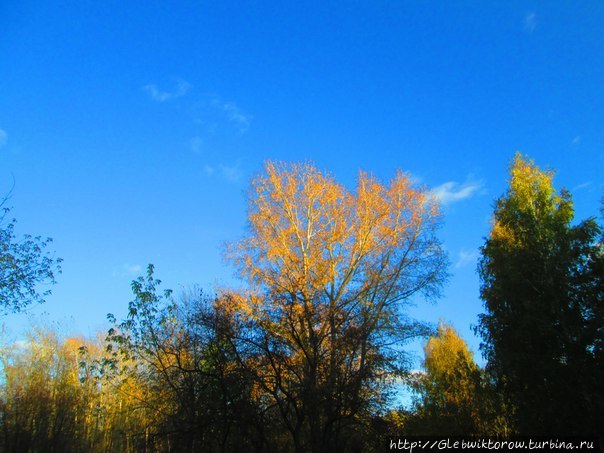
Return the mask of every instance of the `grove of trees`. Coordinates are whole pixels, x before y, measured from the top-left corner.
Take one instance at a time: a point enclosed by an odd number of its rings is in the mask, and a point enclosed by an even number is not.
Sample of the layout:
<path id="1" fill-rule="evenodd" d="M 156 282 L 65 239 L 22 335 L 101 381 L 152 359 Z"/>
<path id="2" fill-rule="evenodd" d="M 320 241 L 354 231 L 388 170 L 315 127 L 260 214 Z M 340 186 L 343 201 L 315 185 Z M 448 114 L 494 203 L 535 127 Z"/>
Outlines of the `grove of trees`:
<path id="1" fill-rule="evenodd" d="M 109 315 L 110 330 L 93 339 L 71 338 L 50 327 L 34 329 L 26 341 L 0 345 L 0 451 L 83 451 L 197 451 L 225 452 L 236 451 L 281 452 L 384 451 L 393 435 L 598 435 L 604 432 L 604 250 L 602 230 L 594 218 L 574 225 L 572 202 L 568 192 L 554 190 L 552 173 L 540 170 L 533 162 L 518 154 L 512 163 L 508 190 L 495 204 L 492 231 L 484 243 L 478 269 L 485 309 L 476 327 L 487 366 L 479 368 L 469 348 L 452 326 L 442 322 L 437 327 L 409 318 L 406 306 L 412 301 L 436 299 L 447 278 L 447 256 L 436 234 L 442 218 L 436 198 L 398 171 L 387 185 L 360 171 L 354 192 L 309 164 L 267 163 L 263 173 L 253 179 L 249 194 L 247 232 L 241 240 L 228 245 L 225 252 L 246 285 L 206 294 L 196 287 L 177 295 L 163 288 L 150 264 L 145 275 L 132 282 L 133 298 L 123 321 Z M 44 253 L 46 242 L 32 241 L 19 256 L 11 222 L 3 227 L 1 264 L 11 271 L 0 273 L 2 305 L 14 311 L 39 298 L 36 283 L 53 280 L 59 262 Z M 425 337 L 423 370 L 414 370 L 405 343 Z M 401 381 L 413 388 L 413 406 L 397 409 L 394 389 Z M 18 270 L 38 268 L 38 281 Z M 3 257 L 20 256 L 24 262 Z"/>

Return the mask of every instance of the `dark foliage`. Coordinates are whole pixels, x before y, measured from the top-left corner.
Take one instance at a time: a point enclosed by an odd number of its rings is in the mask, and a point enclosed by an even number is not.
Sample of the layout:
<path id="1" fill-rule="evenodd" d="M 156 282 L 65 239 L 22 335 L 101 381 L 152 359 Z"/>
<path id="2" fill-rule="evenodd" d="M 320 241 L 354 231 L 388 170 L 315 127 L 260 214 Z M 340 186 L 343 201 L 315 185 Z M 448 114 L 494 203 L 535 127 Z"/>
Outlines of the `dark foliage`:
<path id="1" fill-rule="evenodd" d="M 513 419 L 518 432 L 527 435 L 595 434 L 604 432 L 604 364 L 602 350 L 604 323 L 602 308 L 604 275 L 602 271 L 604 258 L 600 227 L 593 218 L 572 227 L 573 210 L 570 195 L 564 191 L 559 195 L 553 190 L 551 173 L 542 171 L 518 155 L 511 170 L 512 176 L 508 193 L 497 201 L 493 231 L 483 247 L 479 270 L 482 283 L 481 294 L 487 312 L 481 316 L 477 330 L 483 339 L 482 349 L 488 361 L 488 369 L 510 406 L 515 408 Z"/>
<path id="2" fill-rule="evenodd" d="M 60 264 L 62 260 L 58 258 L 54 258 L 51 253 L 46 250 L 48 245 L 52 242 L 51 238 L 42 239 L 40 236 L 34 237 L 27 235 L 20 239 L 15 234 L 16 219 L 7 220 L 10 209 L 3 206 L 5 199 L 0 205 L 1 212 L 0 217 L 0 314 L 23 311 L 30 304 L 44 302 L 44 298 L 50 294 L 51 290 L 47 289 L 40 292 L 39 288 L 41 284 L 55 284 L 55 276 L 61 272 Z"/>

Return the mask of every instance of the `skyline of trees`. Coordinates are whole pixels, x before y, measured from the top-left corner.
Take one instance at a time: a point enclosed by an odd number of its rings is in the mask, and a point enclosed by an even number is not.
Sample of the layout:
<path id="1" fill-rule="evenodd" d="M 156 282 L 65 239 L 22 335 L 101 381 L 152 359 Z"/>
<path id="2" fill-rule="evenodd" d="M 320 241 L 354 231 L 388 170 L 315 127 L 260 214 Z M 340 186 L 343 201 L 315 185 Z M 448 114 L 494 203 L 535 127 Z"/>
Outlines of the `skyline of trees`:
<path id="1" fill-rule="evenodd" d="M 272 452 L 381 451 L 388 435 L 451 435 L 506 436 L 521 434 L 598 435 L 604 427 L 604 243 L 601 225 L 593 218 L 574 224 L 571 194 L 554 189 L 552 172 L 544 171 L 519 153 L 510 165 L 509 189 L 495 204 L 492 231 L 484 243 L 478 269 L 485 309 L 476 328 L 487 363 L 479 368 L 468 346 L 452 326 L 441 321 L 437 327 L 409 318 L 405 310 L 411 296 L 435 299 L 447 277 L 447 259 L 436 233 L 441 221 L 439 207 L 432 195 L 399 172 L 386 184 L 361 171 L 353 192 L 309 164 L 269 163 L 252 182 L 248 202 L 248 230 L 242 239 L 227 246 L 225 253 L 248 285 L 242 289 L 226 288 L 207 294 L 195 286 L 176 295 L 163 287 L 150 264 L 145 274 L 132 282 L 133 298 L 122 321 L 109 314 L 109 332 L 88 339 L 63 336 L 52 328 L 35 328 L 25 343 L 0 345 L 0 451 L 232 451 L 236 449 Z M 412 372 L 405 345 L 412 338 L 426 338 L 422 372 Z M 412 406 L 397 408 L 393 393 L 394 382 L 403 382 L 415 391 Z M 45 242 L 29 257 L 34 265 L 59 266 L 61 261 L 43 261 Z M 13 244 L 12 221 L 8 243 Z"/>

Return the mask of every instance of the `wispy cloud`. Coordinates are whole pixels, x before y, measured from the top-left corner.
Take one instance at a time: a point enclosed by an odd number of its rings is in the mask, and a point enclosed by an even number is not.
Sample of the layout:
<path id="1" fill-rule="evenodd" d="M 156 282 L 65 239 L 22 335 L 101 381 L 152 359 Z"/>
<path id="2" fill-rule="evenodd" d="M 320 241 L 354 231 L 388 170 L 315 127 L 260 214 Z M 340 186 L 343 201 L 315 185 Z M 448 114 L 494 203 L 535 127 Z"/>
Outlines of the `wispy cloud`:
<path id="1" fill-rule="evenodd" d="M 467 265 L 476 263 L 479 256 L 478 250 L 467 250 L 462 248 L 458 253 L 457 260 L 455 264 L 455 268 L 458 269 L 467 266 Z"/>
<path id="2" fill-rule="evenodd" d="M 446 205 L 461 201 L 471 197 L 477 193 L 482 186 L 482 182 L 469 180 L 462 184 L 452 181 L 446 182 L 432 189 L 431 193 L 436 198 L 444 205 Z"/>
<path id="3" fill-rule="evenodd" d="M 571 146 L 572 145 L 576 147 L 576 146 L 580 145 L 581 141 L 582 141 L 582 137 L 580 136 L 576 136 L 576 138 L 575 136 L 571 142 Z"/>
<path id="4" fill-rule="evenodd" d="M 214 167 L 210 165 L 206 164 L 203 169 L 203 172 L 208 176 L 213 176 L 216 171 L 215 167 Z"/>
<path id="5" fill-rule="evenodd" d="M 574 187 L 573 186 L 572 192 L 574 192 L 585 189 L 589 188 L 593 185 L 592 181 L 588 181 L 583 183 L 582 183 Z"/>
<path id="6" fill-rule="evenodd" d="M 0 147 L 1 147 L 5 146 L 7 142 L 8 134 L 2 129 L 0 129 Z"/>
<path id="7" fill-rule="evenodd" d="M 142 270 L 142 266 L 139 264 L 130 265 L 126 264 L 125 266 L 124 264 L 124 269 L 130 274 L 138 275 Z"/>
<path id="8" fill-rule="evenodd" d="M 535 12 L 527 12 L 524 18 L 524 29 L 529 32 L 533 32 L 536 28 L 537 24 L 536 16 Z"/>
<path id="9" fill-rule="evenodd" d="M 221 176 L 230 182 L 236 182 L 240 180 L 241 176 L 241 172 L 238 165 L 233 166 L 223 165 L 219 166 Z"/>
<path id="10" fill-rule="evenodd" d="M 220 111 L 224 114 L 228 121 L 235 125 L 241 133 L 246 132 L 249 128 L 253 117 L 242 110 L 235 102 L 229 101 L 223 101 L 218 98 L 214 98 L 211 102 L 212 106 Z"/>
<path id="11" fill-rule="evenodd" d="M 203 144 L 203 140 L 200 136 L 196 136 L 192 138 L 191 138 L 189 142 L 189 148 L 195 153 L 200 153 L 202 150 Z"/>
<path id="12" fill-rule="evenodd" d="M 153 100 L 159 102 L 163 102 L 183 96 L 190 90 L 191 86 L 189 83 L 182 79 L 176 79 L 176 83 L 171 91 L 164 91 L 159 88 L 156 84 L 152 83 L 147 85 L 143 87 L 143 90 L 147 92 Z"/>
<path id="13" fill-rule="evenodd" d="M 136 277 L 140 275 L 143 269 L 143 267 L 139 264 L 134 264 L 124 263 L 119 270 L 114 270 L 112 274 L 115 277 Z"/>
<path id="14" fill-rule="evenodd" d="M 231 183 L 237 183 L 241 178 L 242 174 L 240 169 L 239 164 L 231 165 L 227 165 L 221 164 L 214 166 L 206 164 L 203 169 L 203 171 L 206 175 L 211 177 L 215 175 L 219 176 L 227 181 Z"/>

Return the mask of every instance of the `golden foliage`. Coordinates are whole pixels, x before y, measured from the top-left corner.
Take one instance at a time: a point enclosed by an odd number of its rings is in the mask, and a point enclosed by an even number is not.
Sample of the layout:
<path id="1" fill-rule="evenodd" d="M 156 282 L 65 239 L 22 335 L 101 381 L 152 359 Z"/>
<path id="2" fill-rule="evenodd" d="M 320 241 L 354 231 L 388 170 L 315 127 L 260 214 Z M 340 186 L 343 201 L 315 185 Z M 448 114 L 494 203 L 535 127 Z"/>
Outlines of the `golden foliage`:
<path id="1" fill-rule="evenodd" d="M 525 239 L 513 225 L 519 216 L 547 223 L 549 219 L 555 219 L 564 223 L 569 223 L 574 216 L 570 195 L 563 190 L 561 194 L 557 194 L 553 185 L 554 171 L 542 170 L 532 160 L 518 152 L 515 156 L 510 168 L 509 188 L 506 197 L 498 202 L 498 207 L 491 232 L 491 239 L 498 240 L 511 245 L 520 246 L 524 245 Z"/>
<path id="2" fill-rule="evenodd" d="M 421 253 L 437 253 L 421 241 L 422 235 L 432 232 L 439 213 L 438 205 L 425 190 L 413 187 L 408 176 L 398 171 L 389 185 L 382 184 L 374 177 L 364 172 L 359 173 L 356 192 L 352 193 L 310 164 L 290 164 L 266 162 L 265 173 L 253 180 L 248 204 L 249 222 L 249 236 L 229 248 L 228 255 L 238 266 L 242 277 L 274 293 L 286 294 L 303 305 L 292 308 L 298 315 L 309 309 L 303 304 L 325 297 L 332 303 L 337 303 L 352 292 L 366 303 L 370 302 L 379 291 L 386 302 L 397 298 L 404 286 L 413 282 L 412 277 L 401 284 L 402 270 L 412 268 Z"/>
<path id="3" fill-rule="evenodd" d="M 445 277 L 446 259 L 435 234 L 440 216 L 437 200 L 421 187 L 415 187 L 408 176 L 399 171 L 387 185 L 365 172 L 359 172 L 355 190 L 351 191 L 311 164 L 266 162 L 264 172 L 252 180 L 248 203 L 248 235 L 227 248 L 227 257 L 236 264 L 241 276 L 253 285 L 250 289 L 225 298 L 232 316 L 239 316 L 253 327 L 243 342 L 250 351 L 254 366 L 247 365 L 272 405 L 279 407 L 282 419 L 300 448 L 304 443 L 298 430 L 304 430 L 311 444 L 336 435 L 338 423 L 347 423 L 373 404 L 381 404 L 383 384 L 398 364 L 385 350 L 385 345 L 395 343 L 403 336 L 417 334 L 414 326 L 403 325 L 399 317 L 400 302 L 419 292 L 434 294 Z"/>
<path id="4" fill-rule="evenodd" d="M 445 401 L 445 407 L 459 408 L 472 403 L 472 399 L 476 397 L 475 391 L 476 379 L 476 374 L 479 370 L 467 345 L 451 326 L 445 324 L 441 324 L 438 331 L 438 335 L 430 338 L 424 349 L 425 353 L 425 360 L 424 364 L 427 374 L 432 378 L 435 389 Z"/>

